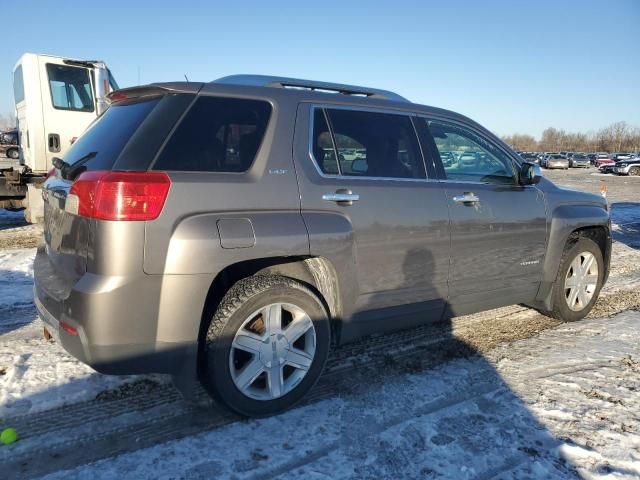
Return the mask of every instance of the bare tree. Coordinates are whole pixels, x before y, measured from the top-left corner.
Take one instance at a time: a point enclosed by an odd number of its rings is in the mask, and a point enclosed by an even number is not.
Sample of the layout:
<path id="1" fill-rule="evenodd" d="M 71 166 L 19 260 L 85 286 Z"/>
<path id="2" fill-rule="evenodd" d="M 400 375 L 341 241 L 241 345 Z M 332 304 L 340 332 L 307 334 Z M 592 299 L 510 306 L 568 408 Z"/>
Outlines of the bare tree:
<path id="1" fill-rule="evenodd" d="M 518 150 L 531 151 L 572 151 L 593 152 L 597 151 L 616 152 L 640 152 L 640 127 L 634 127 L 623 121 L 612 124 L 595 132 L 581 133 L 568 133 L 564 130 L 551 127 L 544 130 L 539 141 L 529 135 L 516 133 L 502 137 L 504 141 Z"/>

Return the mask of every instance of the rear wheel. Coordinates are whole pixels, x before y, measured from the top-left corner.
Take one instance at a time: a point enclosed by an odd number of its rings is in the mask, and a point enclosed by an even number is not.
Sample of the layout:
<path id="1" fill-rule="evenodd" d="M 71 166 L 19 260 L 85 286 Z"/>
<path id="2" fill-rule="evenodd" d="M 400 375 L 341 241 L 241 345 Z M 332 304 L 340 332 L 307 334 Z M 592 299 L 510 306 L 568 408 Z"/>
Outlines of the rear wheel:
<path id="1" fill-rule="evenodd" d="M 629 175 L 638 176 L 640 175 L 640 167 L 635 166 L 629 169 Z"/>
<path id="2" fill-rule="evenodd" d="M 8 149 L 6 153 L 7 157 L 14 160 L 19 158 L 19 151 L 16 149 Z"/>
<path id="3" fill-rule="evenodd" d="M 329 317 L 320 299 L 308 288 L 298 281 L 285 277 L 273 275 L 260 275 L 241 280 L 225 296 L 208 326 L 206 340 L 200 361 L 200 377 L 205 387 L 214 398 L 240 414 L 247 416 L 265 416 L 274 414 L 289 408 L 299 401 L 318 379 L 326 361 L 330 343 Z"/>
<path id="4" fill-rule="evenodd" d="M 591 311 L 601 289 L 604 276 L 604 264 L 601 250 L 597 244 L 591 239 L 581 237 L 576 241 L 568 244 L 562 257 L 553 290 L 553 308 L 550 315 L 564 321 L 577 321 L 582 319 Z"/>

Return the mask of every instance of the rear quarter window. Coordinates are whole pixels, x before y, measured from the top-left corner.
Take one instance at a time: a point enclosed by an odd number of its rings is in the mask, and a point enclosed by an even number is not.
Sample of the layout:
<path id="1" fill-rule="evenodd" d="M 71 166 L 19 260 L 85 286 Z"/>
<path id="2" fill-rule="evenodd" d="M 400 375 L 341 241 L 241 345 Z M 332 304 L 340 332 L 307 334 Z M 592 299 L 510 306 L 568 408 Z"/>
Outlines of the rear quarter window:
<path id="1" fill-rule="evenodd" d="M 271 106 L 267 101 L 203 96 L 198 98 L 176 129 L 158 158 L 153 168 L 158 170 L 212 172 L 244 172 L 249 169 L 254 160 L 265 133 L 272 110 Z"/>

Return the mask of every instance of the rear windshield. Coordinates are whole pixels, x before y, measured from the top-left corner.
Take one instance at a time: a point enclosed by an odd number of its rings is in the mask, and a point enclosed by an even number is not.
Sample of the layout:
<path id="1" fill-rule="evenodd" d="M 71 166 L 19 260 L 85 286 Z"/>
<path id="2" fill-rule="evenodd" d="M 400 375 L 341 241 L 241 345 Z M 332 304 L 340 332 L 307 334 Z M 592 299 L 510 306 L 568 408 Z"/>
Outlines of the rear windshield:
<path id="1" fill-rule="evenodd" d="M 96 120 L 74 144 L 64 157 L 64 161 L 70 165 L 82 161 L 87 170 L 111 170 L 121 152 L 133 134 L 148 115 L 158 103 L 159 97 L 155 99 L 130 103 L 120 103 L 112 105 L 103 115 Z"/>
<path id="2" fill-rule="evenodd" d="M 181 122 L 155 163 L 153 169 L 175 171 L 226 172 L 244 172 L 251 166 L 264 136 L 271 112 L 271 105 L 267 102 L 259 100 L 202 96 L 195 103 Z"/>

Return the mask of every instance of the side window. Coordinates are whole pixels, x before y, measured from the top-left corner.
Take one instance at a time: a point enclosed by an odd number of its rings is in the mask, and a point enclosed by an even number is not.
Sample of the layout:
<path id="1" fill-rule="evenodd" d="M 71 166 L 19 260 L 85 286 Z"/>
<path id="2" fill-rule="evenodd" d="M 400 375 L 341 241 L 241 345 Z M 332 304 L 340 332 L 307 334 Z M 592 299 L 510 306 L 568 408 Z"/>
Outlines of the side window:
<path id="1" fill-rule="evenodd" d="M 271 113 L 271 105 L 264 101 L 202 96 L 198 99 L 181 122 L 166 145 L 154 166 L 155 169 L 181 171 L 226 172 L 244 172 L 252 165 L 265 133 Z"/>
<path id="2" fill-rule="evenodd" d="M 338 109 L 327 109 L 326 111 L 335 139 L 340 175 L 391 178 L 411 178 L 422 179 L 426 178 L 425 168 L 415 131 L 409 116 L 401 115 Z"/>
<path id="3" fill-rule="evenodd" d="M 94 110 L 92 90 L 88 70 L 84 68 L 52 64 L 46 65 L 52 102 L 54 108 L 89 112 Z"/>
<path id="4" fill-rule="evenodd" d="M 13 85 L 14 87 L 14 97 L 16 105 L 24 100 L 24 91 L 23 72 L 22 65 L 19 65 L 16 69 L 14 73 Z"/>
<path id="5" fill-rule="evenodd" d="M 428 127 L 434 140 L 442 162 L 447 180 L 472 181 L 492 183 L 511 184 L 515 183 L 512 163 L 509 157 L 478 135 L 471 131 L 453 124 L 436 121 L 428 121 Z"/>
<path id="6" fill-rule="evenodd" d="M 409 116 L 340 109 L 324 109 L 316 108 L 314 112 L 314 129 L 312 142 L 313 154 L 320 169 L 326 174 L 334 174 L 338 175 L 391 178 L 413 178 L 422 179 L 426 178 L 424 164 L 415 132 Z"/>

